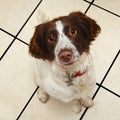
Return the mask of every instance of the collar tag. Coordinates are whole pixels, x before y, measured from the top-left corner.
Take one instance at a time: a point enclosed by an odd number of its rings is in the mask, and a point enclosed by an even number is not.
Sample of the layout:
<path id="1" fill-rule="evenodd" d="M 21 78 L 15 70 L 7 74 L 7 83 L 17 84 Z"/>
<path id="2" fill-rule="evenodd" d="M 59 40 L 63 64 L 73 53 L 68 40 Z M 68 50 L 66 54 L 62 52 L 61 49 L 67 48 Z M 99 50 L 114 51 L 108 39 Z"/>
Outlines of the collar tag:
<path id="1" fill-rule="evenodd" d="M 86 74 L 86 71 L 80 72 L 79 70 L 78 72 L 74 72 L 70 77 L 70 74 L 67 73 L 68 79 L 68 81 L 66 81 L 67 85 L 70 86 L 74 85 L 73 82 L 73 78 L 79 77 L 82 76 L 85 72 Z"/>

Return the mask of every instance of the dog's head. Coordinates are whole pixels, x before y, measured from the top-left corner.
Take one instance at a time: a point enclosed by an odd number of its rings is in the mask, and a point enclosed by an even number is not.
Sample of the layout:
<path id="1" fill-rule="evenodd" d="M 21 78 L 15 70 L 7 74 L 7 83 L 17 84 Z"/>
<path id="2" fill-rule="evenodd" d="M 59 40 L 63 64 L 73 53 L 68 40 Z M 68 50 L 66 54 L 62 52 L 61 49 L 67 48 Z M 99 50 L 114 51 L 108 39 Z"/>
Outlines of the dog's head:
<path id="1" fill-rule="evenodd" d="M 34 34 L 31 40 L 29 50 L 30 54 L 36 58 L 51 61 L 51 62 L 54 60 L 60 64 L 67 65 L 69 65 L 75 62 L 83 53 L 84 52 L 89 52 L 89 48 L 90 44 L 97 36 L 100 32 L 100 28 L 94 20 L 79 12 L 74 12 L 66 16 L 60 17 L 48 22 L 41 24 L 37 26 L 36 27 Z"/>

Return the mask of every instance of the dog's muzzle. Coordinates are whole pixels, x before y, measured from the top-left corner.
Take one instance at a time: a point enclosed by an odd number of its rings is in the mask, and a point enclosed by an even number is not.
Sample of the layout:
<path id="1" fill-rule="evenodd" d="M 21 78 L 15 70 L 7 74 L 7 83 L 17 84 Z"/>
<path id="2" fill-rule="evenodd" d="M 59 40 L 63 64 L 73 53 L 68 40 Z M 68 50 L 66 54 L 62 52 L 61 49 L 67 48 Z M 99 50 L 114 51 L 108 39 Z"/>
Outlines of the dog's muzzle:
<path id="1" fill-rule="evenodd" d="M 59 60 L 63 63 L 66 64 L 70 64 L 72 61 L 73 56 L 73 52 L 71 50 L 67 49 L 63 49 L 63 51 L 62 49 L 58 55 Z"/>

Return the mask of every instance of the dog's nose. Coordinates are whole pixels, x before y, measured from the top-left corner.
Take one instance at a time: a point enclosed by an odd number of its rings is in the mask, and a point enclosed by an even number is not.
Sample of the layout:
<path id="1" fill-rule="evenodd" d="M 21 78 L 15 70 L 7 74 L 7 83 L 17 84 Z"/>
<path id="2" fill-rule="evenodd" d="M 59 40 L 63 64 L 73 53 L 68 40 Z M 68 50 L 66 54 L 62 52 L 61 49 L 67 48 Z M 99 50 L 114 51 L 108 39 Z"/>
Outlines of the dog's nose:
<path id="1" fill-rule="evenodd" d="M 59 59 L 64 62 L 69 62 L 71 59 L 73 55 L 73 52 L 71 50 L 65 49 L 61 51 L 58 55 Z"/>

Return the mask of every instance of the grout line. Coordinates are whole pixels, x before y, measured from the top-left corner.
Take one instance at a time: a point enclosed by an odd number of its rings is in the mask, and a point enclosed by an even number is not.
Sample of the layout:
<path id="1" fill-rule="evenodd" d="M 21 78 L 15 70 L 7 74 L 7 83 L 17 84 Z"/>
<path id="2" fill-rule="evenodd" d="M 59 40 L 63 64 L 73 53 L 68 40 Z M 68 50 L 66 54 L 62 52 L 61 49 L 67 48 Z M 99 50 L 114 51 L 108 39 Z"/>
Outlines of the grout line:
<path id="1" fill-rule="evenodd" d="M 95 0 L 91 0 L 93 1 L 88 3 L 90 3 L 88 7 L 84 13 L 85 14 L 86 14 Z M 86 113 L 88 109 L 89 108 L 86 108 L 81 116 L 79 120 L 83 120 L 82 119 Z"/>
<path id="2" fill-rule="evenodd" d="M 92 98 L 93 100 L 95 98 L 97 94 L 100 89 L 101 86 L 102 88 L 102 85 L 107 76 L 111 69 L 117 58 L 120 52 L 120 51 L 119 49 L 111 64 L 107 71 L 100 84 L 97 89 Z M 83 120 L 82 119 L 86 113 L 88 109 L 89 108 L 86 108 L 81 116 L 79 120 Z"/>
<path id="3" fill-rule="evenodd" d="M 30 15 L 20 29 L 16 35 L 15 37 L 14 35 L 14 39 L 12 41 L 3 54 L 0 58 L 0 62 L 2 59 L 5 55 L 9 49 L 15 41 L 17 37 L 27 23 L 28 21 L 34 13 L 39 6 L 42 2 L 44 0 L 41 0 L 37 5 Z M 0 30 L 1 30 L 1 29 L 0 28 Z"/>
<path id="4" fill-rule="evenodd" d="M 95 0 L 92 0 L 92 2 L 89 2 L 89 6 L 88 7 L 84 13 L 85 14 L 86 14 Z M 83 120 L 82 119 L 87 111 L 89 109 L 87 108 L 86 108 L 81 116 L 79 120 Z"/>
<path id="5" fill-rule="evenodd" d="M 27 45 L 28 47 L 29 45 L 29 44 L 22 40 L 18 38 L 16 38 L 17 40 Z"/>
<path id="6" fill-rule="evenodd" d="M 89 3 L 91 2 L 87 0 L 86 0 L 82 0 Z"/>
<path id="7" fill-rule="evenodd" d="M 13 37 L 23 43 L 29 46 L 29 44 L 19 38 L 15 38 L 15 36 L 7 31 L 1 28 L 0 30 L 3 32 L 4 32 L 12 37 Z"/>
<path id="8" fill-rule="evenodd" d="M 23 43 L 27 45 L 30 45 L 18 38 L 17 37 L 24 27 L 28 21 L 34 13 L 35 11 L 38 7 L 42 1 L 42 0 L 39 2 L 39 3 L 30 15 L 26 21 L 16 35 L 17 36 L 15 36 L 10 33 L 9 33 L 6 31 L 0 28 L 0 30 L 1 30 L 6 33 L 13 37 L 14 37 L 13 41 L 12 41 L 1 57 L 0 60 L 1 60 L 12 45 L 14 43 L 15 39 L 16 39 Z M 95 98 L 98 92 L 101 87 L 112 93 L 117 96 L 120 97 L 120 95 L 117 94 L 103 86 L 102 85 L 108 74 L 117 58 L 120 52 L 120 49 L 117 54 L 109 68 L 100 84 L 96 83 L 97 86 L 98 84 L 98 88 L 93 96 L 93 100 Z M 92 5 L 93 5 L 110 13 L 118 17 L 120 17 L 120 16 L 110 11 L 99 6 L 95 4 L 93 4 L 94 0 L 91 1 L 93 2 L 89 2 L 90 4 L 86 10 L 84 14 L 86 14 L 90 8 L 91 6 Z M 22 110 L 18 116 L 16 120 L 18 120 L 28 105 L 32 99 L 39 88 L 40 87 L 37 87 L 32 95 Z M 79 120 L 83 120 L 82 119 L 87 111 L 88 109 L 87 107 Z M 87 2 L 89 1 L 83 0 Z"/>
<path id="9" fill-rule="evenodd" d="M 87 13 L 91 6 L 95 0 L 91 0 L 93 1 L 88 3 L 90 3 L 88 7 L 84 13 L 85 15 Z"/>
<path id="10" fill-rule="evenodd" d="M 16 36 L 20 35 L 19 34 L 27 23 L 36 10 L 42 2 L 44 0 L 41 0 L 37 5 L 28 18 L 23 25 L 19 31 Z"/>
<path id="11" fill-rule="evenodd" d="M 15 41 L 15 37 L 4 52 L 0 58 L 0 62 L 2 59 L 5 55 L 14 42 Z"/>
<path id="12" fill-rule="evenodd" d="M 3 33 L 4 32 L 12 37 L 16 37 L 14 35 L 1 28 L 0 29 Z"/>
<path id="13" fill-rule="evenodd" d="M 120 98 L 120 95 L 107 88 L 102 85 L 101 85 L 98 83 L 95 84 L 101 87 L 111 93 Z"/>
<path id="14" fill-rule="evenodd" d="M 114 15 L 118 17 L 120 17 L 120 15 L 117 14 L 113 12 L 102 7 L 98 5 L 93 3 L 92 5 L 101 9 L 105 11 Z M 86 0 L 84 0 L 85 2 L 90 3 L 92 3 Z"/>
<path id="15" fill-rule="evenodd" d="M 39 86 L 37 86 L 37 87 L 30 98 L 29 99 L 28 101 L 18 116 L 16 120 L 20 120 L 19 119 L 26 108 L 32 99 L 39 88 Z"/>
<path id="16" fill-rule="evenodd" d="M 97 93 L 98 90 L 99 92 L 100 87 L 103 83 L 111 69 L 117 58 L 120 52 L 120 50 L 118 50 L 118 51 L 110 66 L 107 71 L 101 82 L 99 87 L 98 88 L 98 89 L 94 95 L 93 98 L 94 99 Z"/>
<path id="17" fill-rule="evenodd" d="M 88 109 L 89 108 L 86 108 L 81 116 L 79 120 L 82 120 Z"/>
<path id="18" fill-rule="evenodd" d="M 4 52 L 0 58 L 0 62 L 10 48 L 15 41 L 16 39 L 23 43 L 27 45 L 30 45 L 28 44 L 27 43 L 23 41 L 18 38 L 15 37 L 17 36 L 11 36 L 14 37 L 14 38 L 7 48 Z M 12 35 L 12 34 L 11 33 L 11 35 Z"/>
<path id="19" fill-rule="evenodd" d="M 118 17 L 120 17 L 120 15 L 117 14 L 104 8 L 95 4 L 93 4 L 93 6 L 97 7 L 105 11 L 114 15 Z"/>

